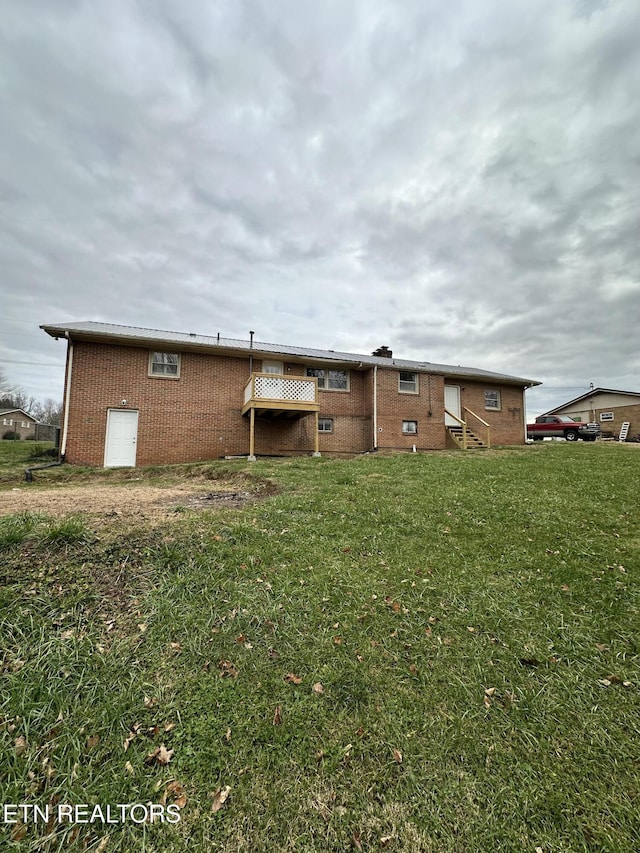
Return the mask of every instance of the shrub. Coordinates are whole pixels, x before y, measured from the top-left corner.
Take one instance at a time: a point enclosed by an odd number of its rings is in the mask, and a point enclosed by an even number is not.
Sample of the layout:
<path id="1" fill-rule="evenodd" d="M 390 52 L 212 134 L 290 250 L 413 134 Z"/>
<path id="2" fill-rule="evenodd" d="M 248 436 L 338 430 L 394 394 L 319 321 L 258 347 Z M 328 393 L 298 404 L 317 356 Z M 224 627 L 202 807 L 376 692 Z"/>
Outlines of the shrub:
<path id="1" fill-rule="evenodd" d="M 3 435 L 3 439 L 6 440 L 20 440 L 20 435 L 16 432 L 11 430 L 7 430 Z"/>

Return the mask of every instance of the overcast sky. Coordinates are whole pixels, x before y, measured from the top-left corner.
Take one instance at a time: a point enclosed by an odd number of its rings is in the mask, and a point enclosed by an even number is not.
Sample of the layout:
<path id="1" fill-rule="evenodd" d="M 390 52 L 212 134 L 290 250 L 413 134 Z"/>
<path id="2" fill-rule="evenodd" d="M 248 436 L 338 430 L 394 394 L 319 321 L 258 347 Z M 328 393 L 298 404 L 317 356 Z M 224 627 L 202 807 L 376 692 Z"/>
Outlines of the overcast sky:
<path id="1" fill-rule="evenodd" d="M 35 397 L 62 397 L 65 346 L 38 329 L 40 323 L 89 320 L 243 338 L 253 329 L 258 340 L 368 353 L 384 343 L 399 357 L 479 367 L 541 380 L 544 388 L 527 392 L 530 417 L 597 386 L 640 391 L 639 329 L 640 309 L 640 3 L 635 0 L 163 0 L 18 0 L 4 4 L 0 21 L 0 364 L 9 378 Z"/>

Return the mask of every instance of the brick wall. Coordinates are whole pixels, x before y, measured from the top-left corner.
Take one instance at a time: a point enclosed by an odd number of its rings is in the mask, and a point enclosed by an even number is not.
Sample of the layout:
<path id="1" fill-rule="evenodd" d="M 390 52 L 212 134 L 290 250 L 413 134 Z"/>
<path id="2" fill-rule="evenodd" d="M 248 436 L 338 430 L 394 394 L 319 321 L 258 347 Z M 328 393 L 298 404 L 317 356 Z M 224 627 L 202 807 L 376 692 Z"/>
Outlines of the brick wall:
<path id="1" fill-rule="evenodd" d="M 399 370 L 379 368 L 377 372 L 378 430 L 378 446 L 379 450 L 398 449 L 411 450 L 414 443 L 418 449 L 444 449 L 446 432 L 444 425 L 444 377 L 419 373 L 418 382 L 418 393 L 399 393 Z M 402 421 L 417 421 L 417 433 L 404 435 L 402 429 Z"/>
<path id="2" fill-rule="evenodd" d="M 467 407 L 481 418 L 490 424 L 491 430 L 491 446 L 506 445 L 524 444 L 524 428 L 523 393 L 521 388 L 501 385 L 493 385 L 483 382 L 476 382 L 460 381 L 459 386 L 461 390 L 461 408 Z M 500 403 L 500 411 L 485 409 L 485 391 L 499 391 Z M 462 415 L 471 430 L 484 440 L 486 435 L 486 428 L 474 418 L 466 415 L 463 410 Z"/>
<path id="3" fill-rule="evenodd" d="M 624 422 L 628 421 L 630 425 L 628 434 L 629 438 L 634 437 L 640 433 L 640 404 L 634 405 L 615 407 L 608 407 L 595 410 L 595 420 L 600 426 L 603 432 L 612 432 L 617 439 L 621 428 Z M 600 421 L 600 414 L 603 412 L 613 412 L 614 417 L 614 421 Z"/>
<path id="4" fill-rule="evenodd" d="M 229 455 L 247 455 L 249 448 L 249 418 L 241 415 L 249 369 L 249 358 L 192 352 L 181 352 L 179 379 L 149 377 L 149 350 L 145 348 L 75 342 L 66 459 L 73 464 L 103 465 L 108 410 L 125 408 L 138 411 L 137 465 L 143 465 L 207 460 Z M 418 393 L 399 393 L 399 369 L 384 367 L 377 370 L 378 430 L 378 449 L 383 450 L 442 449 L 447 445 L 444 421 L 444 377 L 420 373 Z M 350 392 L 319 390 L 320 417 L 333 419 L 333 432 L 319 434 L 319 448 L 322 453 L 355 453 L 373 449 L 373 370 L 350 370 Z M 523 444 L 522 390 L 500 385 L 501 410 L 497 412 L 484 410 L 484 383 L 461 382 L 461 402 L 492 424 L 492 444 Z M 315 414 L 297 416 L 272 419 L 256 417 L 255 454 L 305 454 L 314 450 Z M 304 375 L 305 365 L 284 362 L 284 375 Z M 402 434 L 402 421 L 417 421 L 417 434 Z M 253 371 L 262 370 L 262 360 L 254 357 Z"/>
<path id="5" fill-rule="evenodd" d="M 75 464 L 102 465 L 108 408 L 124 408 L 138 410 L 137 465 L 207 460 L 227 455 L 247 454 L 249 446 L 249 419 L 241 417 L 245 385 L 248 378 L 248 359 L 182 352 L 179 379 L 148 377 L 149 351 L 145 349 L 78 342 L 74 344 L 73 372 L 69 414 L 69 431 L 65 459 Z"/>

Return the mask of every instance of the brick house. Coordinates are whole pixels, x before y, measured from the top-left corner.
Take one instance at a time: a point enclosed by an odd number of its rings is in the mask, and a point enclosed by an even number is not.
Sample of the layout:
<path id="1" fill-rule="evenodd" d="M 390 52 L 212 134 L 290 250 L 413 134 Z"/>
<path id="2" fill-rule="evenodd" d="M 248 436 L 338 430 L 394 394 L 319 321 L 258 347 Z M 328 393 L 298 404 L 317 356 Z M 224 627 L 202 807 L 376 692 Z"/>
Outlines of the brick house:
<path id="1" fill-rule="evenodd" d="M 68 463 L 113 466 L 177 463 L 240 455 L 351 454 L 379 450 L 427 450 L 495 444 L 523 444 L 525 440 L 525 389 L 539 382 L 476 369 L 398 359 L 384 346 L 370 356 L 257 342 L 237 340 L 89 322 L 40 326 L 50 336 L 68 340 L 61 452 Z"/>
<path id="2" fill-rule="evenodd" d="M 575 419 L 590 422 L 597 422 L 601 427 L 603 435 L 610 434 L 614 437 L 618 438 L 622 424 L 628 421 L 629 425 L 628 435 L 629 439 L 636 436 L 640 433 L 640 392 L 623 391 L 598 387 L 572 400 L 553 409 L 545 414 L 567 415 Z"/>
<path id="3" fill-rule="evenodd" d="M 22 439 L 34 437 L 37 423 L 36 419 L 22 409 L 9 409 L 0 411 L 0 424 L 1 428 L 0 437 L 3 437 L 7 432 L 16 433 Z"/>

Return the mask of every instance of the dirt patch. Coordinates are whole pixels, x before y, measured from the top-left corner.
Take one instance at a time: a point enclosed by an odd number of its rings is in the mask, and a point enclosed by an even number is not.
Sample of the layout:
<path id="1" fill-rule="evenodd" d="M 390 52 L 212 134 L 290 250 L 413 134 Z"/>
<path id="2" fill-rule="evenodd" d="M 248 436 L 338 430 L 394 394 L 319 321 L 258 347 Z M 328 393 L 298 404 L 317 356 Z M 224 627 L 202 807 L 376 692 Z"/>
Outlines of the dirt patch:
<path id="1" fill-rule="evenodd" d="M 91 519 L 117 519 L 136 521 L 163 520 L 174 516 L 181 510 L 203 510 L 220 506 L 237 508 L 249 501 L 264 497 L 273 490 L 267 488 L 254 492 L 237 490 L 237 485 L 228 489 L 218 488 L 212 492 L 209 484 L 196 485 L 192 483 L 163 487 L 140 484 L 63 486 L 49 489 L 33 489 L 27 485 L 0 492 L 0 516 L 24 512 L 42 513 L 51 516 L 61 516 L 81 514 Z"/>

